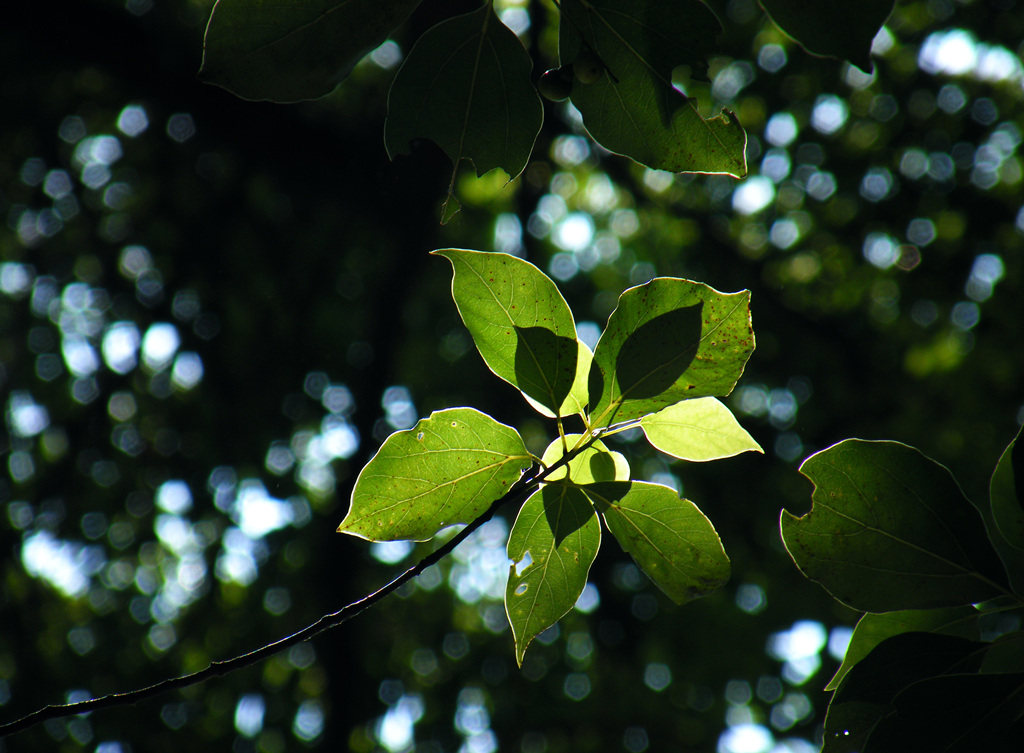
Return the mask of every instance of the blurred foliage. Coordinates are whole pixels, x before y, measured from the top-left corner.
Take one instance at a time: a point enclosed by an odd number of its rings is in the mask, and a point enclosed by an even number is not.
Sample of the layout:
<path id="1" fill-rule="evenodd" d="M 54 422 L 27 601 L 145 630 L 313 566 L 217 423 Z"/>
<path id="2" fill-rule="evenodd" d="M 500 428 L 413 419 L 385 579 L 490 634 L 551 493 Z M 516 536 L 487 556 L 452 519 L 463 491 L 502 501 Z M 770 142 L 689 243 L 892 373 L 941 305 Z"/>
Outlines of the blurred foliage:
<path id="1" fill-rule="evenodd" d="M 437 247 L 473 247 L 521 253 L 555 278 L 577 316 L 581 337 L 598 333 L 623 288 L 663 274 L 700 280 L 722 291 L 749 288 L 758 347 L 729 405 L 766 452 L 703 465 L 675 462 L 628 439 L 608 443 L 647 479 L 675 486 L 713 519 L 734 564 L 731 584 L 700 602 L 679 609 L 642 578 L 625 554 L 605 548 L 578 608 L 536 642 L 517 671 L 503 607 L 507 521 L 496 520 L 436 570 L 354 622 L 258 667 L 144 704 L 46 724 L 3 742 L 8 750 L 354 750 L 480 751 L 807 750 L 820 739 L 828 682 L 856 616 L 797 573 L 778 538 L 778 510 L 807 511 L 811 486 L 796 473 L 798 460 L 847 436 L 900 439 L 950 467 L 971 499 L 984 499 L 992 466 L 1024 418 L 1024 228 L 1021 157 L 1024 14 L 1016 0 L 901 1 L 873 46 L 874 73 L 807 56 L 769 22 L 753 0 L 711 2 L 727 28 L 705 84 L 686 82 L 706 115 L 727 106 L 747 129 L 750 178 L 678 176 L 645 169 L 594 148 L 570 105 L 550 103 L 531 163 L 516 181 L 459 174 L 463 212 L 443 229 L 436 224 L 451 172 L 443 152 L 427 143 L 389 164 L 381 140 L 386 90 L 405 51 L 436 20 L 478 4 L 429 0 L 332 95 L 314 103 L 280 106 L 242 102 L 195 79 L 209 3 L 91 0 L 51 7 L 27 2 L 7 10 L 0 41 L 6 74 L 0 81 L 0 394 L 4 402 L 0 604 L 0 711 L 10 720 L 46 704 L 128 689 L 263 645 L 372 590 L 429 547 L 371 546 L 334 535 L 355 475 L 389 433 L 436 409 L 468 403 L 521 430 L 534 453 L 551 439 L 516 390 L 491 380 L 450 302 L 447 264 L 425 253 Z M 557 65 L 556 16 L 550 3 L 498 2 L 533 55 Z"/>

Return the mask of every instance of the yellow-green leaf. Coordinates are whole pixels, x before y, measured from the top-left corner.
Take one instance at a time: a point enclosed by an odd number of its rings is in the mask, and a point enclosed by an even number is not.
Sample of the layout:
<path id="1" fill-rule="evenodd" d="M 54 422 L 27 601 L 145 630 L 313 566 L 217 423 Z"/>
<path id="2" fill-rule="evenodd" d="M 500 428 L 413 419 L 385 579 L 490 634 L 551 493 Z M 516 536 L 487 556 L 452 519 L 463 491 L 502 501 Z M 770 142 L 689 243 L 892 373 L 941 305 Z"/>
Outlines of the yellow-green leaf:
<path id="1" fill-rule="evenodd" d="M 621 453 L 610 451 L 601 441 L 596 441 L 571 459 L 567 465 L 554 471 L 547 477 L 545 481 L 563 481 L 567 479 L 572 483 L 578 485 L 607 481 L 619 481 L 628 480 L 630 476 L 630 468 L 626 459 Z M 555 439 L 546 449 L 542 457 L 542 461 L 546 467 L 551 467 L 564 456 L 562 439 Z M 567 434 L 564 438 L 570 450 L 582 435 L 576 434 Z"/>
<path id="2" fill-rule="evenodd" d="M 662 485 L 636 481 L 587 484 L 582 490 L 601 512 L 609 530 L 653 582 L 679 605 L 708 594 L 720 588 L 729 578 L 731 566 L 718 534 L 706 516 L 689 500 L 681 499 L 673 489 Z"/>
<path id="3" fill-rule="evenodd" d="M 508 491 L 532 461 L 520 436 L 515 430 L 474 409 L 454 408 L 435 412 L 411 429 L 392 434 L 360 473 L 353 489 L 350 509 L 337 530 L 374 541 L 407 540 L 428 540 L 446 526 L 470 523 Z"/>
<path id="4" fill-rule="evenodd" d="M 573 316 L 566 302 L 551 279 L 530 263 L 507 254 L 454 249 L 445 249 L 432 252 L 448 259 L 453 267 L 452 294 L 461 317 L 486 364 L 496 375 L 510 383 L 551 412 L 578 413 L 577 376 L 580 352 Z"/>
<path id="5" fill-rule="evenodd" d="M 555 623 L 572 608 L 583 591 L 589 570 L 600 546 L 600 522 L 592 505 L 579 489 L 564 485 L 546 485 L 525 502 L 511 531 L 508 543 L 508 556 L 512 561 L 506 591 L 506 610 L 515 640 L 517 662 L 521 665 L 526 649 L 535 636 Z"/>
<path id="6" fill-rule="evenodd" d="M 733 389 L 754 347 L 754 338 L 750 319 L 748 290 L 726 295 L 704 284 L 676 278 L 656 278 L 647 283 L 627 290 L 620 297 L 595 350 L 589 381 L 591 427 L 602 427 L 654 413 L 683 400 L 708 396 L 725 396 Z"/>
<path id="7" fill-rule="evenodd" d="M 764 452 L 757 442 L 741 427 L 732 413 L 723 403 L 712 397 L 706 397 L 683 401 L 654 414 L 645 416 L 641 419 L 641 426 L 652 445 L 663 452 L 678 458 L 691 461 L 707 461 L 730 457 L 746 451 Z"/>

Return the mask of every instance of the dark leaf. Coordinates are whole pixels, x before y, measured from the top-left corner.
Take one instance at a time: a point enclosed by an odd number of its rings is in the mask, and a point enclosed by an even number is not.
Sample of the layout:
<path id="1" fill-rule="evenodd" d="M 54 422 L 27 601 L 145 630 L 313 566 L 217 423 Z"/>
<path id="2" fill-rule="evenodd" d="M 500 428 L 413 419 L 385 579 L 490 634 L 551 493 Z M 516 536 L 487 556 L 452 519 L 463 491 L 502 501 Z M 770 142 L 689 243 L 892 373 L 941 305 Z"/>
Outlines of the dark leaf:
<path id="1" fill-rule="evenodd" d="M 783 510 L 781 524 L 784 543 L 800 570 L 845 604 L 862 611 L 876 612 L 958 606 L 983 601 L 1006 593 L 1006 574 L 988 539 L 980 517 L 947 470 L 913 448 L 894 442 L 873 442 L 851 439 L 815 454 L 804 462 L 801 470 L 815 485 L 812 511 L 799 518 Z"/>
<path id="2" fill-rule="evenodd" d="M 895 0 L 785 0 L 758 0 L 774 22 L 788 35 L 797 41 L 806 51 L 819 56 L 845 59 L 867 72 L 874 70 L 870 55 L 872 41 L 894 8 Z"/>
<path id="3" fill-rule="evenodd" d="M 206 82 L 220 86 L 245 99 L 290 102 L 318 98 L 328 94 L 349 75 L 356 64 L 368 53 L 384 42 L 390 32 L 402 23 L 422 0 L 308 0 L 302 3 L 270 2 L 263 0 L 218 0 L 212 12 L 206 31 L 200 77 Z"/>
<path id="4" fill-rule="evenodd" d="M 587 131 L 604 147 L 652 168 L 678 172 L 721 173 L 743 178 L 747 171 L 745 155 L 746 134 L 734 115 L 726 111 L 706 121 L 698 111 L 696 103 L 673 86 L 672 70 L 687 64 L 698 79 L 707 71 L 706 56 L 712 51 L 722 25 L 704 3 L 693 0 L 563 0 L 559 48 L 562 65 L 573 65 L 576 77 L 569 96 L 582 115 Z"/>

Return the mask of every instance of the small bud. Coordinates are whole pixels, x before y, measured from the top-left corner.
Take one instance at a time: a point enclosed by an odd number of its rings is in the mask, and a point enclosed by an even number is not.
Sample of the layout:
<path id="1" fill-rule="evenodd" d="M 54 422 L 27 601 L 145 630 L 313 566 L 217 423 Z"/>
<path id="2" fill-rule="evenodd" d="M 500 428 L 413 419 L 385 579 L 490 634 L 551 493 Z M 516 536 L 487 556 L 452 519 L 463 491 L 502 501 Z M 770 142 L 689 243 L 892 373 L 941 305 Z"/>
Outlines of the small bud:
<path id="1" fill-rule="evenodd" d="M 576 78 L 582 83 L 586 85 L 592 84 L 598 81 L 605 71 L 604 66 L 599 57 L 588 49 L 584 49 L 579 54 L 573 64 L 573 70 Z"/>

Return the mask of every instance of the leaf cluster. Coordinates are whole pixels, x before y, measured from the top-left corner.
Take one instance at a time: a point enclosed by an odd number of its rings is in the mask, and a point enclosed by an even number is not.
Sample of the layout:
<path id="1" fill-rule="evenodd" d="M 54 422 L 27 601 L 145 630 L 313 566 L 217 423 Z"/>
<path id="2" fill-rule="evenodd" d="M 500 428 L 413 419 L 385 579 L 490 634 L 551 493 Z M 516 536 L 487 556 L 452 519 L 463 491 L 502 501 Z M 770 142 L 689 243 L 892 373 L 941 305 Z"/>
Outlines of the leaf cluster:
<path id="1" fill-rule="evenodd" d="M 826 689 L 835 691 L 825 720 L 825 753 L 843 753 L 918 749 L 954 751 L 1007 749 L 1008 740 L 1019 740 L 1024 709 L 1024 634 L 1019 629 L 1024 600 L 1024 452 L 1019 434 L 1000 458 L 992 477 L 989 501 L 974 507 L 947 469 L 905 444 L 849 439 L 807 458 L 800 471 L 814 483 L 812 511 L 799 518 L 784 510 L 781 521 L 783 541 L 799 569 L 844 604 L 866 613 L 856 625 L 845 659 Z"/>
<path id="2" fill-rule="evenodd" d="M 390 88 L 384 137 L 389 156 L 407 151 L 413 141 L 423 138 L 436 142 L 453 161 L 453 172 L 442 214 L 443 222 L 453 217 L 460 205 L 453 192 L 459 162 L 470 159 L 479 175 L 500 167 L 512 180 L 526 168 L 545 117 L 539 92 L 553 101 L 571 100 L 591 137 L 607 150 L 660 170 L 745 176 L 747 134 L 731 111 L 704 118 L 695 99 L 684 93 L 674 77 L 677 69 L 687 68 L 693 81 L 707 80 L 708 62 L 723 27 L 714 12 L 701 0 L 566 0 L 557 1 L 559 65 L 535 80 L 533 58 L 518 36 L 498 16 L 491 0 L 469 13 L 451 16 L 426 30 L 412 46 Z M 201 77 L 246 99 L 292 102 L 326 96 L 353 71 L 357 63 L 405 22 L 421 0 L 315 0 L 300 4 L 269 3 L 264 0 L 217 0 L 206 31 Z M 892 7 L 892 0 L 873 1 L 867 14 L 855 3 L 811 4 L 789 0 L 762 3 L 773 19 L 811 53 L 845 57 L 868 69 L 870 42 Z"/>
<path id="3" fill-rule="evenodd" d="M 730 393 L 754 347 L 747 292 L 724 294 L 702 284 L 676 278 L 658 278 L 623 292 L 593 353 L 578 337 L 572 312 L 551 279 L 529 262 L 508 255 L 446 248 L 435 252 L 453 264 L 453 298 L 481 356 L 494 374 L 517 388 L 540 414 L 555 421 L 558 435 L 539 458 L 532 456 L 517 431 L 470 407 L 436 411 L 410 429 L 391 435 L 361 472 L 353 489 L 350 510 L 337 530 L 372 540 L 430 539 L 447 526 L 470 524 L 502 497 L 522 503 L 507 544 L 510 567 L 505 599 L 520 664 L 531 640 L 566 614 L 581 596 L 602 538 L 602 525 L 671 599 L 681 604 L 714 591 L 729 578 L 729 560 L 712 525 L 696 505 L 666 486 L 634 479 L 625 456 L 608 448 L 603 439 L 639 427 L 657 449 L 680 459 L 713 460 L 760 448 L 716 397 Z M 584 424 L 582 433 L 566 433 L 563 420 L 575 416 Z"/>

